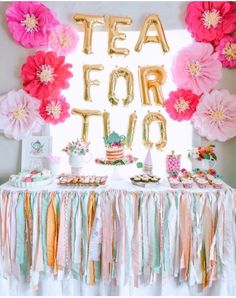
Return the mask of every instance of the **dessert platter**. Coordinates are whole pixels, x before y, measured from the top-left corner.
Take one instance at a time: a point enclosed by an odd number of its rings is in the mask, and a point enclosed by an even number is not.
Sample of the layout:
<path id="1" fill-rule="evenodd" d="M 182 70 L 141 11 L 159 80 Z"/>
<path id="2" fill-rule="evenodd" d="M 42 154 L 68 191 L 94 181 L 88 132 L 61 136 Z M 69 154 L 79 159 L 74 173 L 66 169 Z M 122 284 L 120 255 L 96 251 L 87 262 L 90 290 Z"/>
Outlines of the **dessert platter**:
<path id="1" fill-rule="evenodd" d="M 103 185 L 105 185 L 107 181 L 108 176 L 79 176 L 68 174 L 63 174 L 57 177 L 59 186 L 60 185 L 67 186 L 74 186 L 95 187 Z"/>
<path id="2" fill-rule="evenodd" d="M 134 185 L 144 187 L 147 185 L 154 184 L 158 184 L 160 180 L 160 178 L 158 176 L 149 174 L 139 174 L 141 175 L 137 175 L 130 177 L 131 183 Z"/>
<path id="3" fill-rule="evenodd" d="M 9 181 L 10 185 L 21 188 L 32 188 L 36 187 L 45 186 L 51 183 L 52 183 L 53 179 L 52 175 L 50 171 L 45 169 L 41 170 L 40 170 L 34 169 L 36 170 L 20 172 L 19 174 L 10 176 Z"/>

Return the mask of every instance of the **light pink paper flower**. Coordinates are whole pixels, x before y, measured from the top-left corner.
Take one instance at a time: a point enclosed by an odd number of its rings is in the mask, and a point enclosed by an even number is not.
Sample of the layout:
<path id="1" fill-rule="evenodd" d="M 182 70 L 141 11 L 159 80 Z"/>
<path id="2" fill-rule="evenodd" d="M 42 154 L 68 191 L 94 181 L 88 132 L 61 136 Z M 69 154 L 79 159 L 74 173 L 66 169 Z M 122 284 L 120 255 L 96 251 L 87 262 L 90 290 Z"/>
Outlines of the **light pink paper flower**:
<path id="1" fill-rule="evenodd" d="M 66 101 L 65 97 L 64 96 L 60 96 L 56 98 L 51 98 L 44 100 L 42 100 L 39 110 L 39 112 L 42 118 L 47 122 L 55 125 L 59 123 L 64 122 L 69 116 L 70 118 L 69 110 L 70 106 Z"/>
<path id="2" fill-rule="evenodd" d="M 208 92 L 214 88 L 222 77 L 222 66 L 220 61 L 218 60 L 217 53 L 214 53 L 214 49 L 212 45 L 207 43 L 194 43 L 179 51 L 174 61 L 172 66 L 172 70 L 173 78 L 176 84 L 180 88 L 187 89 L 191 90 L 194 94 L 200 95 Z"/>
<path id="3" fill-rule="evenodd" d="M 78 36 L 77 31 L 72 27 L 68 25 L 58 25 L 58 26 L 54 28 L 49 37 L 49 47 L 59 55 L 64 55 L 64 56 L 74 51 L 77 45 L 79 39 Z"/>
<path id="4" fill-rule="evenodd" d="M 51 31 L 58 23 L 52 11 L 47 8 L 46 6 L 39 2 L 30 2 L 26 1 L 24 2 L 12 2 L 6 11 L 7 22 L 9 30 L 14 40 L 18 43 L 27 48 L 34 48 L 46 45 L 48 44 L 48 38 Z"/>
<path id="5" fill-rule="evenodd" d="M 219 141 L 223 142 L 235 136 L 236 136 L 236 95 L 232 95 L 226 90 L 213 90 L 211 93 L 203 95 L 195 113 L 192 119 L 194 123 L 194 126 L 200 136 L 205 137 L 210 141 Z"/>
<path id="6" fill-rule="evenodd" d="M 235 68 L 236 66 L 236 36 L 227 36 L 221 40 L 216 50 L 218 53 L 218 57 L 224 67 L 233 68 Z"/>
<path id="7" fill-rule="evenodd" d="M 236 14 L 235 12 L 236 8 L 236 4 L 232 2 L 228 1 L 193 1 L 188 4 L 187 9 L 185 21 L 186 21 L 188 31 L 192 34 L 196 41 L 210 42 L 215 44 L 219 41 L 226 35 L 231 33 L 235 31 L 236 21 Z"/>
<path id="8" fill-rule="evenodd" d="M 27 136 L 40 130 L 41 126 L 44 122 L 40 116 L 38 110 L 40 105 L 40 101 L 32 97 L 23 90 L 17 91 L 12 91 L 0 97 L 0 129 L 4 134 L 5 136 L 19 140 Z"/>

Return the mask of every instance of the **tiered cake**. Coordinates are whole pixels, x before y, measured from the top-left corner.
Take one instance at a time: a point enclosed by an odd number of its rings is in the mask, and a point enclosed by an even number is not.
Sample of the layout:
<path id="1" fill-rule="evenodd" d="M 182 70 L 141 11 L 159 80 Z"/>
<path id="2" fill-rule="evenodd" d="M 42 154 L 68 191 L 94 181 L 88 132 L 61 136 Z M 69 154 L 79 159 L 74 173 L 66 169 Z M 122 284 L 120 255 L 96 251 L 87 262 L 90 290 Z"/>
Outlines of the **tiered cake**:
<path id="1" fill-rule="evenodd" d="M 105 144 L 106 148 L 106 159 L 109 161 L 113 161 L 120 160 L 124 159 L 125 155 L 124 154 L 124 148 L 126 139 L 125 136 L 119 135 L 115 132 L 112 132 L 110 135 L 105 138 L 104 139 Z"/>

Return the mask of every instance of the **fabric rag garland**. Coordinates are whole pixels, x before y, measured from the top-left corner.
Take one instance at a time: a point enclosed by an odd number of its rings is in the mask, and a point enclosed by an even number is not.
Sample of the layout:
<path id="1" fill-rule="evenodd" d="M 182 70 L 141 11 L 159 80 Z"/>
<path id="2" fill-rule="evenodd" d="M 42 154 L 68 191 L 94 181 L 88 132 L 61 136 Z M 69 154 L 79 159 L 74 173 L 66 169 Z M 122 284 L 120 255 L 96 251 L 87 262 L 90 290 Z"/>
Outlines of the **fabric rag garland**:
<path id="1" fill-rule="evenodd" d="M 14 2 L 10 4 L 6 11 L 7 22 L 9 31 L 15 41 L 24 47 L 29 48 L 35 48 L 47 45 L 50 32 L 55 26 L 59 24 L 54 15 L 53 12 L 40 2 Z"/>
<path id="2" fill-rule="evenodd" d="M 12 91 L 0 97 L 0 129 L 6 137 L 13 138 L 19 140 L 26 136 L 30 135 L 32 133 L 37 133 L 40 129 L 43 124 L 42 118 L 38 115 L 38 109 L 40 105 L 40 101 L 32 97 L 23 90 L 16 91 Z"/>

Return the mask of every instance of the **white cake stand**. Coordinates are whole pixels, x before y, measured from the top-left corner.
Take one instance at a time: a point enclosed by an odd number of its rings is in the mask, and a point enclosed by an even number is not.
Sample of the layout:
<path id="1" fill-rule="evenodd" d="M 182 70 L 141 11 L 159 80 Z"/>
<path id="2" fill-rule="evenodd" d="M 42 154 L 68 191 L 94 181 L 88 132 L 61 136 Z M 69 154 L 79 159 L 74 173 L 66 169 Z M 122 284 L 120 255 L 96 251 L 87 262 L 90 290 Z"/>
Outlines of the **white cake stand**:
<path id="1" fill-rule="evenodd" d="M 96 159 L 100 161 L 101 162 L 95 162 L 99 165 L 103 166 L 107 166 L 112 167 L 113 171 L 111 176 L 109 178 L 110 181 L 120 181 L 125 180 L 120 172 L 121 167 L 125 166 L 129 166 L 135 164 L 137 158 L 133 158 L 133 161 L 129 161 L 125 158 L 124 160 L 121 160 L 121 163 L 113 164 L 105 163 L 108 161 L 104 158 L 100 159 Z M 122 161 L 124 161 L 126 162 L 122 164 Z"/>

